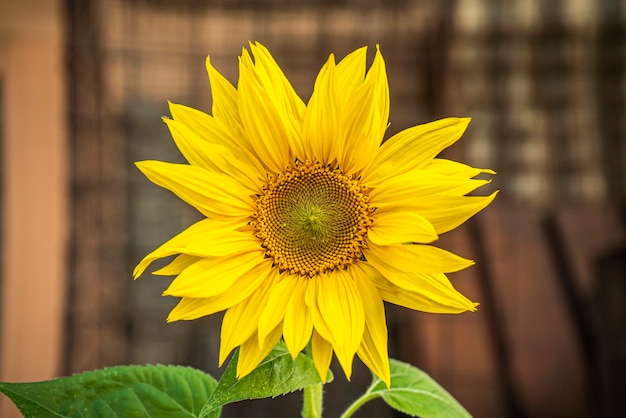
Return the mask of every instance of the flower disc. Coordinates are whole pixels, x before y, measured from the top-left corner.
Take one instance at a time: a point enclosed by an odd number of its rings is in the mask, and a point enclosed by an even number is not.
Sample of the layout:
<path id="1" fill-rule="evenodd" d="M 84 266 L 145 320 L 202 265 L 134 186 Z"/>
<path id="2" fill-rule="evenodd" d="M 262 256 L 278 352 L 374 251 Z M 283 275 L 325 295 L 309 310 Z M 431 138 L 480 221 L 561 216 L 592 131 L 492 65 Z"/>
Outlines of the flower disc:
<path id="1" fill-rule="evenodd" d="M 333 170 L 319 163 L 297 163 L 292 167 L 288 167 L 285 172 L 269 179 L 264 189 L 264 194 L 259 196 L 256 202 L 257 210 L 253 224 L 258 231 L 257 235 L 261 240 L 267 256 L 271 257 L 280 270 L 311 277 L 317 274 L 345 266 L 362 257 L 361 249 L 365 244 L 365 237 L 373 209 L 368 205 L 366 191 L 357 181 L 337 170 Z"/>

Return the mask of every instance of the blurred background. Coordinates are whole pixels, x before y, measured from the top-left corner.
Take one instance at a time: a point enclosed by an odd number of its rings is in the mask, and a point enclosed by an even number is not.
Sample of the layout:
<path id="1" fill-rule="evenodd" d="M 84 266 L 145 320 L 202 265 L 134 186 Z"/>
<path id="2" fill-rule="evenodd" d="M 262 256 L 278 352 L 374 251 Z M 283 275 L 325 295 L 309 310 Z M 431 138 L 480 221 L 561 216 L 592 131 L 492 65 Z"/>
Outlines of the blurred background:
<path id="1" fill-rule="evenodd" d="M 294 3 L 284 0 L 1 0 L 0 5 L 0 112 L 1 172 L 0 379 L 8 381 L 40 380 L 117 364 L 173 363 L 195 366 L 218 376 L 219 315 L 191 322 L 165 324 L 165 318 L 177 300 L 160 296 L 170 279 L 147 276 L 133 283 L 131 269 L 146 253 L 200 217 L 195 211 L 142 177 L 132 163 L 142 159 L 182 160 L 159 117 L 168 115 L 167 100 L 211 111 L 211 94 L 204 66 L 206 54 L 231 83 L 237 81 L 237 57 L 250 39 L 267 45 L 303 99 L 307 101 L 317 72 L 332 51 L 339 58 L 358 47 L 380 45 L 387 64 L 391 93 L 391 133 L 445 116 L 470 116 L 474 119 L 465 137 L 444 156 L 499 172 L 487 190 L 502 190 L 495 203 L 462 227 L 443 236 L 440 245 L 478 262 L 473 268 L 449 276 L 457 288 L 481 305 L 477 313 L 447 316 L 415 312 L 389 305 L 390 354 L 426 370 L 477 417 L 626 417 L 626 121 L 626 4 L 619 0 L 327 0 Z M 356 360 L 353 382 L 348 384 L 340 371 L 326 390 L 326 415 L 337 416 L 369 384 L 370 373 Z M 274 399 L 244 402 L 225 407 L 223 417 L 299 416 L 300 393 Z M 377 400 L 356 416 L 399 417 Z M 8 417 L 17 412 L 5 401 L 0 414 Z"/>

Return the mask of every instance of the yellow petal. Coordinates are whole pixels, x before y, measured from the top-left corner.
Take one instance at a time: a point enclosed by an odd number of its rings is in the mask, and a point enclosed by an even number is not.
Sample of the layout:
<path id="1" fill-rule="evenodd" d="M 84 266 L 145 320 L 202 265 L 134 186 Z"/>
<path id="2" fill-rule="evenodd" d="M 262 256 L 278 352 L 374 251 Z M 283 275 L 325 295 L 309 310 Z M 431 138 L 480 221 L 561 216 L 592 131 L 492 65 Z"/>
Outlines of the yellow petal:
<path id="1" fill-rule="evenodd" d="M 270 292 L 268 301 L 261 314 L 259 319 L 258 332 L 259 342 L 260 346 L 264 346 L 265 339 L 276 326 L 283 321 L 289 301 L 298 283 L 297 276 L 292 276 L 286 273 L 282 273 L 279 281 L 275 284 Z"/>
<path id="2" fill-rule="evenodd" d="M 490 182 L 487 180 L 477 180 L 451 177 L 424 170 L 413 170 L 389 179 L 381 183 L 370 192 L 369 199 L 370 204 L 379 208 L 392 208 L 398 206 L 411 206 L 418 205 L 423 197 L 427 196 L 443 194 L 457 196 L 462 196 Z"/>
<path id="3" fill-rule="evenodd" d="M 412 309 L 433 313 L 459 313 L 467 311 L 475 311 L 477 304 L 473 303 L 455 289 L 443 273 L 435 274 L 426 274 L 410 273 L 385 269 L 379 271 L 378 267 L 374 268 L 370 263 L 359 263 L 358 266 L 377 287 L 379 292 L 383 299 L 389 302 Z"/>
<path id="4" fill-rule="evenodd" d="M 183 155 L 190 164 L 199 166 L 210 171 L 214 171 L 234 178 L 249 189 L 249 194 L 259 191 L 264 183 L 264 180 L 258 176 L 258 172 L 252 169 L 247 165 L 247 161 L 243 161 L 236 157 L 227 147 L 207 141 L 188 126 L 180 121 L 164 118 L 163 120 L 167 125 L 177 146 Z"/>
<path id="5" fill-rule="evenodd" d="M 174 120 L 184 123 L 192 129 L 201 137 L 208 141 L 226 146 L 232 146 L 234 139 L 226 132 L 221 131 L 215 121 L 214 117 L 200 110 L 181 104 L 168 101 L 169 110 Z"/>
<path id="6" fill-rule="evenodd" d="M 266 259 L 236 280 L 230 288 L 223 292 L 213 297 L 205 298 L 192 298 L 184 297 L 174 309 L 170 313 L 167 319 L 168 322 L 183 320 L 192 320 L 231 308 L 249 297 L 253 292 L 257 291 L 259 286 L 267 280 L 272 267 L 272 263 L 270 259 Z"/>
<path id="7" fill-rule="evenodd" d="M 273 268 L 267 277 L 249 297 L 226 311 L 222 323 L 220 341 L 219 365 L 221 366 L 232 350 L 254 335 L 254 339 L 258 339 L 257 333 L 259 317 L 269 297 L 269 293 L 279 278 L 278 270 Z"/>
<path id="8" fill-rule="evenodd" d="M 369 330 L 376 345 L 386 352 L 387 346 L 387 332 L 385 310 L 382 298 L 375 284 L 371 280 L 365 272 L 362 265 L 367 263 L 359 262 L 354 267 L 355 283 L 361 296 L 364 308 L 366 325 Z"/>
<path id="9" fill-rule="evenodd" d="M 295 153 L 295 157 L 305 157 L 301 134 L 305 108 L 305 104 L 295 91 L 280 67 L 276 62 L 267 48 L 259 43 L 250 44 L 250 47 L 255 59 L 255 71 L 259 77 L 259 80 L 272 98 L 281 115 L 286 135 L 292 149 Z"/>
<path id="10" fill-rule="evenodd" d="M 173 259 L 170 263 L 160 269 L 152 272 L 153 275 L 174 276 L 180 274 L 181 272 L 192 264 L 203 258 L 186 254 L 180 254 Z"/>
<path id="11" fill-rule="evenodd" d="M 422 282 L 422 289 L 418 292 L 408 290 L 394 286 L 390 287 L 381 287 L 380 292 L 383 299 L 391 303 L 411 309 L 425 312 L 443 314 L 456 314 L 469 311 L 471 312 L 475 311 L 478 304 L 473 302 L 454 289 L 446 289 L 443 287 L 436 287 L 436 282 L 428 281 Z"/>
<path id="12" fill-rule="evenodd" d="M 447 159 L 435 158 L 431 162 L 424 166 L 424 170 L 435 172 L 444 175 L 460 178 L 470 179 L 482 173 L 492 174 L 496 174 L 494 170 L 489 169 L 475 168 L 465 164 Z"/>
<path id="13" fill-rule="evenodd" d="M 265 175 L 266 171 L 253 153 L 253 149 L 246 136 L 242 133 L 238 131 L 237 122 L 223 118 L 219 119 L 196 109 L 182 105 L 168 102 L 171 115 L 177 121 L 181 122 L 186 125 L 195 132 L 198 136 L 211 143 L 225 147 L 231 151 L 239 160 L 246 161 L 246 169 L 253 170 L 255 177 L 263 179 Z"/>
<path id="14" fill-rule="evenodd" d="M 329 58 L 318 74 L 312 95 L 306 108 L 303 124 L 303 141 L 308 157 L 324 164 L 330 164 L 336 157 L 336 142 L 339 138 L 337 93 L 334 56 L 331 54 Z"/>
<path id="15" fill-rule="evenodd" d="M 332 338 L 331 343 L 348 381 L 351 376 L 353 358 L 361 342 L 365 324 L 365 315 L 361 298 L 351 273 L 343 270 L 334 270 L 326 278 L 319 281 L 319 292 L 317 296 L 321 314 L 324 319 Z"/>
<path id="16" fill-rule="evenodd" d="M 387 276 L 386 272 L 380 269 L 383 268 L 393 271 L 399 270 L 406 272 L 429 273 L 442 273 L 459 271 L 474 264 L 474 262 L 437 247 L 429 245 L 413 244 L 407 245 L 381 246 L 375 245 L 371 245 L 366 249 L 363 252 L 368 261 Z"/>
<path id="17" fill-rule="evenodd" d="M 193 264 L 176 277 L 170 285 L 163 293 L 164 295 L 184 297 L 203 298 L 211 297 L 219 294 L 229 289 L 236 280 L 261 262 L 264 256 L 264 251 L 261 249 L 257 251 L 222 257 L 205 258 Z"/>
<path id="18" fill-rule="evenodd" d="M 187 161 L 192 165 L 196 165 L 209 170 L 216 170 L 216 167 L 224 160 L 224 156 L 216 163 L 213 158 L 216 150 L 218 158 L 222 154 L 231 153 L 226 147 L 209 142 L 204 139 L 194 130 L 179 120 L 170 119 L 164 116 L 162 119 L 167 126 L 177 147 L 181 152 Z"/>
<path id="19" fill-rule="evenodd" d="M 331 343 L 322 337 L 314 329 L 312 337 L 312 355 L 315 366 L 323 383 L 325 383 L 332 358 L 333 351 Z"/>
<path id="20" fill-rule="evenodd" d="M 490 204 L 494 199 L 498 192 L 494 192 L 489 196 L 459 196 L 437 195 L 425 196 L 418 202 L 411 202 L 411 205 L 386 208 L 379 208 L 378 213 L 391 209 L 402 209 L 415 211 L 427 219 L 434 227 L 438 234 L 442 234 L 451 230 L 457 227 Z"/>
<path id="21" fill-rule="evenodd" d="M 366 326 L 363 337 L 363 340 L 357 352 L 357 354 L 363 363 L 377 376 L 386 384 L 387 388 L 390 388 L 391 382 L 389 361 L 387 349 L 386 338 L 384 348 L 380 346 L 372 335 L 370 328 Z"/>
<path id="22" fill-rule="evenodd" d="M 301 122 L 304 113 L 305 105 L 292 86 L 280 67 L 274 59 L 268 49 L 258 41 L 250 45 L 255 61 L 255 71 L 266 88 L 273 88 L 272 92 L 275 96 L 276 100 L 287 110 L 291 113 L 290 117 L 294 117 L 294 128 L 298 125 L 297 121 Z"/>
<path id="23" fill-rule="evenodd" d="M 336 73 L 337 85 L 341 87 L 342 94 L 338 96 L 338 99 L 341 103 L 340 107 L 343 108 L 347 99 L 353 94 L 356 89 L 364 83 L 366 71 L 366 57 L 367 47 L 361 47 L 344 57 L 336 66 Z"/>
<path id="24" fill-rule="evenodd" d="M 144 161 L 136 163 L 137 167 L 154 183 L 169 190 L 203 214 L 208 217 L 221 220 L 246 219 L 254 212 L 254 205 L 248 189 L 235 180 L 227 176 L 210 172 L 199 167 L 190 165 L 169 163 L 158 161 Z"/>
<path id="25" fill-rule="evenodd" d="M 244 377 L 254 370 L 270 353 L 279 341 L 282 331 L 282 324 L 280 324 L 267 336 L 267 342 L 264 347 L 259 347 L 259 339 L 257 335 L 253 335 L 241 345 L 238 359 L 236 375 L 237 379 Z"/>
<path id="26" fill-rule="evenodd" d="M 483 209 L 491 203 L 495 198 L 498 192 L 497 191 L 486 197 L 479 196 L 463 197 L 434 196 L 424 199 L 423 204 L 429 207 L 417 208 L 421 214 L 429 220 L 440 234 L 452 230 Z"/>
<path id="27" fill-rule="evenodd" d="M 180 320 L 191 320 L 212 314 L 220 311 L 212 309 L 212 301 L 218 299 L 218 297 L 210 298 L 195 298 L 183 297 L 169 314 L 166 320 L 168 322 L 172 322 Z M 230 306 L 227 307 L 220 310 L 223 310 Z"/>
<path id="28" fill-rule="evenodd" d="M 133 276 L 135 278 L 139 277 L 152 262 L 158 259 L 181 253 L 187 253 L 197 257 L 220 256 L 231 254 L 233 252 L 243 249 L 251 250 L 255 249 L 248 245 L 250 242 L 250 235 L 246 236 L 245 234 L 234 231 L 244 222 L 223 222 L 212 219 L 203 219 L 172 238 L 147 255 L 134 269 Z M 187 251 L 188 246 L 193 245 L 195 251 Z M 231 245 L 222 246 L 229 241 Z"/>
<path id="29" fill-rule="evenodd" d="M 306 345 L 310 340 L 313 328 L 313 323 L 311 311 L 305 303 L 305 297 L 310 280 L 304 276 L 297 279 L 297 285 L 292 294 L 284 316 L 283 329 L 283 337 L 286 345 L 294 360 L 298 354 Z"/>
<path id="30" fill-rule="evenodd" d="M 384 305 L 380 294 L 376 286 L 369 278 L 363 269 L 361 265 L 366 263 L 359 262 L 354 266 L 355 282 L 362 298 L 365 314 L 365 327 L 362 341 L 357 352 L 362 361 L 382 380 L 390 387 L 390 372 L 387 347 L 387 330 Z"/>
<path id="31" fill-rule="evenodd" d="M 389 178 L 394 177 L 415 169 L 421 168 L 427 164 L 444 149 L 456 142 L 462 135 L 470 122 L 470 118 L 447 118 L 406 129 L 395 135 L 383 143 L 368 169 L 363 175 L 363 181 L 374 186 Z"/>
<path id="32" fill-rule="evenodd" d="M 216 119 L 212 116 L 199 110 L 180 104 L 168 102 L 170 112 L 174 120 L 184 124 L 194 131 L 198 136 L 211 143 L 223 146 L 229 149 L 231 152 L 236 153 L 239 145 L 236 140 L 237 136 L 233 136 L 227 131 L 223 129 Z"/>
<path id="33" fill-rule="evenodd" d="M 425 218 L 413 210 L 405 210 L 397 208 L 392 210 L 376 213 L 372 216 L 374 220 L 368 231 L 367 235 L 370 241 L 378 245 L 389 245 L 407 243 L 411 242 L 418 243 L 429 243 L 436 240 L 438 236 L 432 224 Z"/>
<path id="34" fill-rule="evenodd" d="M 380 134 L 380 140 L 376 144 L 376 146 L 380 145 L 380 142 L 388 125 L 390 107 L 390 103 L 388 79 L 384 60 L 380 51 L 380 47 L 377 43 L 376 48 L 376 53 L 371 67 L 366 77 L 366 83 L 371 76 L 374 84 L 374 101 L 378 109 L 381 114 L 380 118 L 384 126 L 378 127 L 381 129 Z"/>
<path id="35" fill-rule="evenodd" d="M 209 56 L 206 57 L 206 67 L 211 87 L 212 97 L 213 101 L 212 110 L 213 117 L 219 120 L 228 131 L 231 137 L 236 138 L 244 139 L 242 123 L 238 111 L 238 100 L 237 91 L 235 87 L 212 66 Z"/>
<path id="36" fill-rule="evenodd" d="M 328 326 L 325 321 L 324 317 L 320 311 L 320 305 L 318 295 L 320 292 L 320 284 L 322 280 L 331 280 L 323 273 L 322 273 L 311 278 L 305 296 L 305 302 L 311 311 L 311 313 L 315 330 L 319 333 L 322 338 L 330 342 L 334 341 Z"/>
<path id="37" fill-rule="evenodd" d="M 235 253 L 242 254 L 248 252 L 258 251 L 260 248 L 260 241 L 255 236 L 248 232 L 244 232 L 234 231 L 227 234 L 225 233 L 220 234 L 219 231 L 205 231 L 206 233 L 202 235 L 198 234 L 195 239 L 188 243 L 181 252 L 192 255 L 201 256 L 227 256 Z"/>
<path id="38" fill-rule="evenodd" d="M 357 172 L 369 165 L 381 142 L 388 124 L 389 104 L 389 90 L 384 61 L 378 47 L 373 63 L 367 74 L 364 83 L 355 90 L 353 94 L 349 94 L 344 108 L 340 110 L 339 124 L 342 129 L 340 133 L 338 161 L 339 165 L 344 172 L 349 173 Z M 347 95 L 340 86 L 340 95 Z"/>
<path id="39" fill-rule="evenodd" d="M 267 167 L 268 171 L 276 173 L 282 172 L 284 168 L 292 162 L 290 151 L 290 142 L 288 138 L 289 133 L 284 121 L 286 117 L 283 111 L 277 107 L 269 93 L 259 80 L 247 51 L 244 52 L 240 60 L 240 74 L 238 86 L 239 96 L 239 111 L 246 134 L 258 160 Z"/>

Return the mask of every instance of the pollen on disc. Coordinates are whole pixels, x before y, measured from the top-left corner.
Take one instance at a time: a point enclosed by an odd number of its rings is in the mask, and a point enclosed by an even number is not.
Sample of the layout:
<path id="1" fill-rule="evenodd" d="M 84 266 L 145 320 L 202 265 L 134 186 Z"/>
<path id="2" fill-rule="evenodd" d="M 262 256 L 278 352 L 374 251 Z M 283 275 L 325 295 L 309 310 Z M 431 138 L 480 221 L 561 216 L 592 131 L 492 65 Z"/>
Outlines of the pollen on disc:
<path id="1" fill-rule="evenodd" d="M 367 194 L 364 187 L 358 185 L 355 181 L 338 170 L 333 170 L 319 163 L 303 163 L 297 162 L 282 173 L 268 178 L 263 194 L 258 197 L 256 202 L 257 210 L 251 223 L 257 230 L 257 236 L 261 238 L 268 257 L 272 257 L 280 270 L 311 277 L 317 274 L 352 264 L 354 260 L 360 258 L 373 208 L 367 204 Z"/>

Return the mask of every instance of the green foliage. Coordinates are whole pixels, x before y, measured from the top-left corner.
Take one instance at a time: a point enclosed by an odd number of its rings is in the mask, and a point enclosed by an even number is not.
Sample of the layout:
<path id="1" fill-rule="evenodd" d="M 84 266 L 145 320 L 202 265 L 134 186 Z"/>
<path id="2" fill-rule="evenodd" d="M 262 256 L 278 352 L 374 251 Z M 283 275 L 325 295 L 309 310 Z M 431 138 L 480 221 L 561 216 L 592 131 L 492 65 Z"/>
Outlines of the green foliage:
<path id="1" fill-rule="evenodd" d="M 192 368 L 176 366 L 120 366 L 47 381 L 30 383 L 0 383 L 0 391 L 9 397 L 17 406 L 25 417 L 45 418 L 50 417 L 130 417 L 218 418 L 223 405 L 241 400 L 274 397 L 296 391 L 321 382 L 311 357 L 301 354 L 293 361 L 285 346 L 281 342 L 253 372 L 241 379 L 236 379 L 238 352 L 234 356 L 218 384 L 211 376 Z M 362 397 L 355 401 L 342 417 L 348 418 L 367 401 L 380 397 L 392 408 L 414 417 L 431 418 L 466 418 L 471 416 L 453 397 L 425 373 L 410 365 L 391 359 L 391 388 L 387 388 L 384 382 L 375 377 L 370 387 Z M 328 382 L 333 378 L 329 371 Z"/>
<path id="2" fill-rule="evenodd" d="M 158 366 L 119 366 L 47 381 L 30 383 L 0 383 L 0 390 L 14 402 L 24 416 L 41 418 L 50 417 L 122 417 L 126 418 L 139 417 L 197 417 L 201 409 L 215 388 L 217 383 L 211 376 L 198 370 L 186 367 L 156 365 Z M 215 410 L 212 414 L 205 416 L 214 418 L 219 416 L 219 410 Z"/>
<path id="3" fill-rule="evenodd" d="M 390 358 L 391 388 L 387 389 L 386 384 L 376 377 L 366 395 L 371 399 L 375 395 L 381 397 L 388 405 L 397 410 L 414 417 L 431 418 L 466 418 L 471 416 L 449 393 L 424 372 L 408 364 Z"/>
<path id="4" fill-rule="evenodd" d="M 236 371 L 238 356 L 238 351 L 228 366 L 211 397 L 200 414 L 201 418 L 210 417 L 209 412 L 226 404 L 242 400 L 274 397 L 302 389 L 307 386 L 321 382 L 317 371 L 311 358 L 301 353 L 294 361 L 283 343 L 279 343 L 255 370 L 248 375 L 238 380 L 236 376 Z M 329 375 L 328 381 L 332 380 L 332 375 Z"/>

